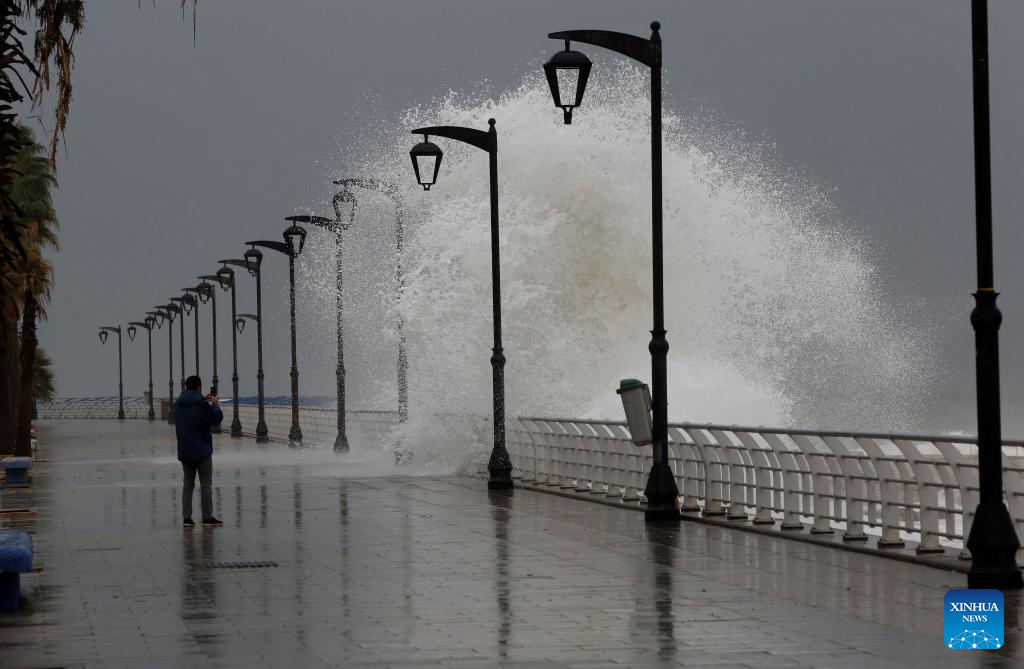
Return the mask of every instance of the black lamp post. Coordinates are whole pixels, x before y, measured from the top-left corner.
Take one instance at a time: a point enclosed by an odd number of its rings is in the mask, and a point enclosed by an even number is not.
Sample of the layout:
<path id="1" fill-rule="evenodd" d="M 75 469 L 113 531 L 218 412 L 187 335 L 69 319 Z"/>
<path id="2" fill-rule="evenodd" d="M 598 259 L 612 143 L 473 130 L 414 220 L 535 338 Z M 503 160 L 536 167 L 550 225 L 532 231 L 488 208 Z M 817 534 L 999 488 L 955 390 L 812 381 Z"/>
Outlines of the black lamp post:
<path id="1" fill-rule="evenodd" d="M 151 421 L 155 420 L 155 413 L 153 405 L 152 359 L 152 328 L 155 324 L 155 320 L 152 316 L 148 316 L 143 322 L 131 322 L 127 331 L 131 342 L 134 341 L 137 331 L 137 327 L 143 327 L 147 332 L 148 358 L 148 392 L 149 390 L 147 419 Z"/>
<path id="2" fill-rule="evenodd" d="M 979 501 L 966 545 L 971 552 L 972 562 L 968 577 L 968 587 L 986 589 L 1021 589 L 1022 575 L 1016 563 L 1016 553 L 1020 545 L 1013 522 L 1003 500 L 998 342 L 998 331 L 1003 317 L 996 305 L 998 293 L 994 290 L 991 190 L 988 59 L 988 29 L 987 0 L 972 0 L 973 87 L 975 160 L 977 265 L 978 289 L 974 294 L 976 305 L 970 317 L 975 333 L 978 432 Z"/>
<path id="3" fill-rule="evenodd" d="M 211 393 L 218 394 L 219 386 L 219 379 L 217 373 L 217 332 L 216 303 L 214 286 L 207 281 L 207 279 L 217 281 L 217 277 L 213 275 L 205 275 L 198 277 L 203 281 L 195 287 L 195 294 L 199 302 L 205 304 L 209 302 L 211 306 L 212 344 L 212 378 L 210 388 Z M 222 431 L 220 424 L 211 426 L 211 432 L 218 433 Z"/>
<path id="4" fill-rule="evenodd" d="M 504 356 L 501 337 L 500 266 L 498 235 L 499 223 L 497 161 L 497 135 L 493 117 L 487 131 L 451 126 L 430 127 L 413 130 L 413 134 L 423 134 L 424 140 L 413 148 L 410 153 L 417 180 L 426 191 L 435 183 L 443 154 L 440 148 L 429 141 L 429 135 L 445 137 L 468 144 L 487 152 L 489 156 L 493 325 L 493 344 L 491 360 L 492 369 L 494 442 L 488 465 L 489 477 L 488 490 L 510 490 L 513 485 L 511 477 L 512 465 L 505 441 Z"/>
<path id="5" fill-rule="evenodd" d="M 570 50 L 570 41 L 588 43 L 615 51 L 648 66 L 651 72 L 652 239 L 653 263 L 653 327 L 649 349 L 652 357 L 653 465 L 644 491 L 648 501 L 644 519 L 649 522 L 681 519 L 676 504 L 678 489 L 668 459 L 667 412 L 667 355 L 669 346 L 665 336 L 664 319 L 662 216 L 662 47 L 659 22 L 651 22 L 652 36 L 648 39 L 622 33 L 598 30 L 575 30 L 550 33 L 547 37 L 565 41 L 565 48 L 543 66 L 556 105 L 563 110 L 565 124 L 571 123 L 572 110 L 581 104 L 591 65 L 589 59 L 581 53 Z"/>
<path id="6" fill-rule="evenodd" d="M 334 204 L 337 220 L 343 220 L 341 205 L 347 201 L 343 196 L 349 192 L 349 187 L 357 187 L 377 191 L 392 199 L 395 205 L 395 220 L 394 229 L 396 245 L 396 275 L 399 295 L 405 286 L 404 268 L 402 262 L 402 256 L 404 232 L 403 225 L 403 205 L 400 191 L 396 185 L 385 181 L 367 178 L 348 178 L 333 182 L 343 187 L 342 191 L 334 197 Z M 397 380 L 399 423 L 406 423 L 408 415 L 407 365 L 404 329 L 404 319 L 399 315 L 397 322 L 398 339 Z M 354 220 L 357 201 L 352 195 L 350 220 Z M 340 235 L 338 236 L 338 248 L 339 295 L 341 266 L 340 253 Z M 339 329 L 340 327 L 340 301 L 339 303 Z"/>
<path id="7" fill-rule="evenodd" d="M 261 296 L 261 275 L 262 253 L 253 246 L 243 254 L 246 269 L 256 280 L 256 300 L 257 348 L 258 367 L 257 376 L 258 400 L 258 421 L 256 431 L 256 441 L 261 444 L 269 441 L 267 426 L 265 420 L 264 373 L 262 363 L 262 319 Z"/>
<path id="8" fill-rule="evenodd" d="M 302 215 L 287 217 L 286 220 L 296 223 L 311 224 L 335 232 L 336 266 L 336 329 L 337 351 L 336 378 L 336 424 L 337 432 L 333 450 L 339 452 L 349 452 L 346 430 L 346 375 L 344 363 L 343 306 L 343 271 L 342 232 L 350 226 L 354 212 L 354 197 L 347 190 L 335 195 L 334 202 L 337 215 L 335 219 L 312 215 Z M 352 211 L 348 217 L 341 216 L 341 202 L 352 202 Z"/>
<path id="9" fill-rule="evenodd" d="M 169 356 L 168 361 L 169 367 L 168 390 L 169 411 L 168 412 L 168 424 L 174 424 L 174 409 L 175 403 L 173 385 L 173 322 L 177 314 L 180 315 L 181 311 L 177 305 L 169 304 L 157 307 L 158 327 L 162 327 L 163 323 L 167 321 L 168 329 L 168 338 Z"/>
<path id="10" fill-rule="evenodd" d="M 237 319 L 236 308 L 235 280 L 234 271 L 226 265 L 233 264 L 247 268 L 247 264 L 244 260 L 231 259 L 218 261 L 225 264 L 216 272 L 216 280 L 223 290 L 231 290 L 231 305 L 232 359 L 233 367 L 232 380 L 233 402 L 233 417 L 231 425 L 231 437 L 238 438 L 242 436 L 242 427 L 239 416 L 238 398 L 239 399 L 237 355 L 237 343 L 235 323 Z"/>
<path id="11" fill-rule="evenodd" d="M 172 297 L 170 300 L 172 305 L 176 307 L 177 317 L 179 324 L 179 335 L 180 367 L 181 375 L 179 392 L 184 392 L 185 388 L 184 384 L 185 376 L 185 364 L 184 359 L 185 355 L 184 346 L 184 317 L 189 314 L 191 310 L 190 301 L 183 298 L 176 298 Z"/>
<path id="12" fill-rule="evenodd" d="M 210 280 L 216 282 L 220 279 L 215 275 L 203 275 L 198 277 L 203 281 L 196 287 L 198 298 L 203 304 L 210 303 L 211 307 L 212 339 L 212 364 L 213 368 L 212 375 L 211 392 L 218 395 L 219 384 L 219 380 L 217 372 L 217 330 L 216 307 L 216 295 L 213 284 L 209 283 Z"/>
<path id="13" fill-rule="evenodd" d="M 194 345 L 195 367 L 195 375 L 200 376 L 199 327 L 199 289 L 195 287 L 182 288 L 185 294 L 185 298 L 189 300 L 189 304 L 194 312 Z"/>
<path id="14" fill-rule="evenodd" d="M 122 362 L 121 326 L 104 326 L 100 328 L 99 335 L 101 344 L 105 345 L 109 332 L 115 332 L 118 337 L 118 363 L 119 385 L 119 401 L 118 420 L 124 420 L 125 416 L 123 406 L 123 385 Z"/>
<path id="15" fill-rule="evenodd" d="M 294 267 L 295 259 L 302 251 L 307 231 L 293 223 L 281 233 L 285 241 L 281 242 L 262 240 L 246 242 L 254 247 L 259 246 L 271 249 L 282 253 L 288 257 L 289 265 L 289 290 L 291 357 L 291 395 L 292 423 L 289 433 L 289 445 L 294 446 L 301 445 L 303 437 L 299 422 L 298 378 L 295 312 L 295 284 Z"/>
<path id="16" fill-rule="evenodd" d="M 260 329 L 260 320 L 257 314 L 241 313 L 236 315 L 233 321 L 233 336 L 243 333 L 247 320 L 254 321 L 257 325 L 257 332 L 259 335 Z M 259 406 L 262 407 L 263 398 L 261 392 L 258 397 Z M 268 441 L 266 434 L 262 440 L 258 436 L 256 441 Z M 237 407 L 236 412 L 237 415 Z"/>

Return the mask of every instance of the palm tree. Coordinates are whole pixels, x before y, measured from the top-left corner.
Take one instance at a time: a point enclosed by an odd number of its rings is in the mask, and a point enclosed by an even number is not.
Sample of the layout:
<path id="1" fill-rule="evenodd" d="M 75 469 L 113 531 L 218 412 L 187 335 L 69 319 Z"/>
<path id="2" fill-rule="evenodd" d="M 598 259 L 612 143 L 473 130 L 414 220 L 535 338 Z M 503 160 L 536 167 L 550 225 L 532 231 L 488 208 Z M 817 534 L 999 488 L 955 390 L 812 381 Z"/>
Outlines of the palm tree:
<path id="1" fill-rule="evenodd" d="M 34 403 L 33 412 L 33 418 L 35 418 L 35 405 L 41 402 L 46 403 L 52 402 L 56 394 L 56 389 L 51 359 L 40 345 L 36 350 L 34 366 L 32 395 Z"/>
<path id="2" fill-rule="evenodd" d="M 17 428 L 14 447 L 14 455 L 31 455 L 31 423 L 33 411 L 33 380 L 37 347 L 36 322 L 38 318 L 45 318 L 45 304 L 49 301 L 52 284 L 52 265 L 42 256 L 45 248 L 57 248 L 56 229 L 58 224 L 52 201 L 50 189 L 56 185 L 42 146 L 36 142 L 32 130 L 20 125 L 22 147 L 13 164 L 18 175 L 12 185 L 11 196 L 20 209 L 26 232 L 23 236 L 23 246 L 26 252 L 26 258 L 18 264 L 19 271 L 17 275 L 21 292 L 21 333 L 19 351 L 20 372 L 17 393 Z"/>

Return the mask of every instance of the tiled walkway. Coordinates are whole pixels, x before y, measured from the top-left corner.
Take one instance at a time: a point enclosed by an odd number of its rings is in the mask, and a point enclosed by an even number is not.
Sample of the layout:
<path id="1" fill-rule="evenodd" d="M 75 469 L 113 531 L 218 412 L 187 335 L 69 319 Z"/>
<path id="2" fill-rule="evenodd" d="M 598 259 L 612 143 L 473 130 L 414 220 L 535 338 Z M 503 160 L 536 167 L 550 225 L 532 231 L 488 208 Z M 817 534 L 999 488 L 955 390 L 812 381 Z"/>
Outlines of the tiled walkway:
<path id="1" fill-rule="evenodd" d="M 942 600 L 947 588 L 965 587 L 964 575 L 691 522 L 672 529 L 645 528 L 640 513 L 524 490 L 489 496 L 482 481 L 456 477 L 407 477 L 366 453 L 348 456 L 219 438 L 215 466 L 215 503 L 224 528 L 180 527 L 179 474 L 168 425 L 133 421 L 56 421 L 40 423 L 40 462 L 29 489 L 0 489 L 0 527 L 32 531 L 42 571 L 23 576 L 24 611 L 0 615 L 0 668 L 89 666 L 158 667 L 660 667 L 664 666 L 867 667 L 1022 666 L 1024 654 L 1019 592 L 1006 594 L 1007 645 L 999 651 L 949 651 L 942 643 Z M 16 508 L 33 508 L 34 514 L 3 513 Z M 233 569 L 230 563 L 272 563 Z"/>

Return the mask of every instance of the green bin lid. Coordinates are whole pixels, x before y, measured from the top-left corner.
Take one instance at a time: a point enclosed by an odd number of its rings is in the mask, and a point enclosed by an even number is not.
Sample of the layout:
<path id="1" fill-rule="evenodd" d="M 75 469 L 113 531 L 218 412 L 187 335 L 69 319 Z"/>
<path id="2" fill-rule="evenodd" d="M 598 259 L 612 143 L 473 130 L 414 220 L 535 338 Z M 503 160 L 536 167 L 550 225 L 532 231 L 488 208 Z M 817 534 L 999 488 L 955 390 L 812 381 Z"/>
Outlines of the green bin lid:
<path id="1" fill-rule="evenodd" d="M 627 379 L 621 379 L 619 389 L 616 391 L 618 395 L 626 391 L 636 389 L 645 385 L 641 380 L 629 378 Z"/>

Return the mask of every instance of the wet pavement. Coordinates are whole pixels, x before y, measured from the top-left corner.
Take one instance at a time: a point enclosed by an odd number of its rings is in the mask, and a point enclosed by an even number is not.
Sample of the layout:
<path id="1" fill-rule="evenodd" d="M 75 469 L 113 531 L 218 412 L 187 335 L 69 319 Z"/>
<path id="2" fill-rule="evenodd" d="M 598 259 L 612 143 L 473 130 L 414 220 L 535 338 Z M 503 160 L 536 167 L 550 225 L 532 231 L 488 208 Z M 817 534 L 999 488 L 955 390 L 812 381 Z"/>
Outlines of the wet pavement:
<path id="1" fill-rule="evenodd" d="M 23 610 L 0 616 L 0 668 L 32 667 L 575 667 L 859 667 L 1020 666 L 1024 659 L 1020 592 L 1006 594 L 1006 647 L 997 651 L 950 651 L 943 645 L 943 597 L 946 590 L 967 585 L 962 574 L 696 523 L 670 529 L 646 528 L 637 512 L 525 490 L 489 495 L 482 480 L 462 477 L 403 476 L 382 457 L 358 452 L 340 460 L 330 452 L 218 437 L 213 502 L 224 527 L 183 529 L 180 517 L 180 467 L 174 459 L 171 429 L 161 422 L 41 421 L 39 458 L 30 488 L 0 488 L 0 527 L 32 532 L 40 571 L 22 576 Z"/>

